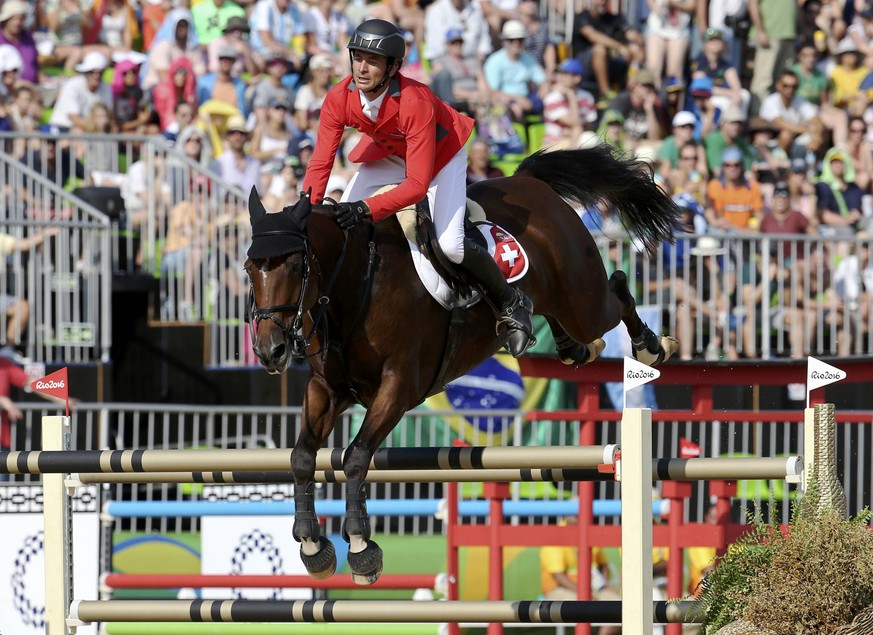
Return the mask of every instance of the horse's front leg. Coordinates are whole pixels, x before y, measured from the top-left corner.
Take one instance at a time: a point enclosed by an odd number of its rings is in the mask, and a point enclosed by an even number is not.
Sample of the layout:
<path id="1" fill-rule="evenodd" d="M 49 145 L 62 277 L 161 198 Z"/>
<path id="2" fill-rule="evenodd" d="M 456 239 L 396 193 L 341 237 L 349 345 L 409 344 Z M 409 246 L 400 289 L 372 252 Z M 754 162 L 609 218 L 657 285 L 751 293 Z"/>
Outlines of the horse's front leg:
<path id="1" fill-rule="evenodd" d="M 388 390 L 383 383 L 378 396 L 368 411 L 360 430 L 345 453 L 342 467 L 347 478 L 346 491 L 346 514 L 341 533 L 350 545 L 348 560 L 354 583 L 368 585 L 375 583 L 382 571 L 383 554 L 381 549 L 371 538 L 371 527 L 366 505 L 366 478 L 371 460 L 377 448 L 397 424 L 405 411 L 394 395 L 404 394 L 397 385 Z"/>
<path id="2" fill-rule="evenodd" d="M 295 515 L 293 531 L 293 538 L 301 544 L 301 559 L 309 574 L 316 579 L 323 579 L 331 576 L 336 570 L 336 558 L 334 546 L 321 532 L 314 504 L 316 453 L 333 428 L 338 415 L 348 404 L 337 400 L 335 393 L 327 386 L 322 378 L 315 376 L 308 383 L 304 397 L 301 428 L 291 459 L 291 466 L 295 482 Z"/>

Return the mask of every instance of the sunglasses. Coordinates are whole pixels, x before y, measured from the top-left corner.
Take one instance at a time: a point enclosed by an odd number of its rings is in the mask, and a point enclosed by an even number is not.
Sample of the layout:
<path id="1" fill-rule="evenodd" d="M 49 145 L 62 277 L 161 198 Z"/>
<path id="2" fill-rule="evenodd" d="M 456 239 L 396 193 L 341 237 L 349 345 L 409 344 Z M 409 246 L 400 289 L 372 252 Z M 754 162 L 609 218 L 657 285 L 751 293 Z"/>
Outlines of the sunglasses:
<path id="1" fill-rule="evenodd" d="M 741 163 L 737 162 L 724 162 L 722 165 L 727 168 L 728 167 L 732 167 L 730 168 L 736 167 L 740 167 Z"/>
<path id="2" fill-rule="evenodd" d="M 793 90 L 798 88 L 798 84 L 796 83 L 786 83 L 785 82 L 781 83 L 781 88 L 789 89 Z"/>
<path id="3" fill-rule="evenodd" d="M 682 156 L 681 155 L 680 160 L 687 161 L 696 161 L 698 156 L 694 155 L 690 155 L 688 156 Z"/>

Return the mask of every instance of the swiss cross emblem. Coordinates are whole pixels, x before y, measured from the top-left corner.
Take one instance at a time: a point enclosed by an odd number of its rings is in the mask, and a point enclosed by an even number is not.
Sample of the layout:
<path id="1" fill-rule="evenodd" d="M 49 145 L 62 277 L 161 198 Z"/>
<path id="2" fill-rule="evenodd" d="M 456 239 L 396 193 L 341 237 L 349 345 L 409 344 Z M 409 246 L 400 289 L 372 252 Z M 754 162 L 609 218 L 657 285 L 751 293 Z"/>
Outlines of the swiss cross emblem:
<path id="1" fill-rule="evenodd" d="M 496 226 L 490 226 L 490 237 L 493 241 L 493 255 L 495 260 L 508 281 L 514 281 L 523 276 L 528 267 L 527 257 L 522 247 L 511 234 Z"/>

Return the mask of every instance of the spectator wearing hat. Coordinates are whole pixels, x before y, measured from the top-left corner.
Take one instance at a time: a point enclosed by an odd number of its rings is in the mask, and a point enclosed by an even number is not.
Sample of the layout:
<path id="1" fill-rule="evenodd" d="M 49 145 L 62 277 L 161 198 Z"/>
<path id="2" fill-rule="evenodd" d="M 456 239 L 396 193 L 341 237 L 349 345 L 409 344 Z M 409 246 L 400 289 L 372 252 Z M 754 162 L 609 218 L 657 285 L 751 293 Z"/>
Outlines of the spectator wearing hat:
<path id="1" fill-rule="evenodd" d="M 600 98 L 606 100 L 611 99 L 616 93 L 612 86 L 625 86 L 629 64 L 635 59 L 631 44 L 643 51 L 643 39 L 638 30 L 632 27 L 621 15 L 610 13 L 608 0 L 592 0 L 589 8 L 574 16 L 573 33 L 571 44 L 574 54 L 582 63 L 587 72 L 583 79 L 596 81 Z"/>
<path id="2" fill-rule="evenodd" d="M 478 2 L 474 3 L 470 0 L 436 0 L 425 8 L 425 46 L 424 55 L 433 67 L 436 63 L 447 51 L 446 32 L 451 29 L 459 29 L 463 32 L 462 55 L 465 59 L 476 59 L 481 65 L 493 49 L 489 26 Z"/>
<path id="3" fill-rule="evenodd" d="M 117 124 L 122 132 L 135 132 L 147 121 L 151 111 L 148 101 L 139 84 L 139 65 L 129 59 L 123 59 L 114 67 L 113 78 L 110 86 L 114 102 L 113 111 Z"/>
<path id="4" fill-rule="evenodd" d="M 749 233 L 756 232 L 764 209 L 759 182 L 747 178 L 744 171 L 744 155 L 738 148 L 728 148 L 723 151 L 717 176 L 709 181 L 707 186 L 706 207 L 706 220 L 711 229 L 724 231 L 728 230 Z"/>
<path id="5" fill-rule="evenodd" d="M 249 138 L 249 134 L 244 117 L 240 115 L 231 115 L 227 120 L 224 136 L 225 151 L 211 163 L 210 168 L 220 179 L 222 183 L 240 188 L 244 192 L 249 192 L 253 186 L 260 192 L 260 181 L 261 163 L 246 151 L 246 144 Z"/>
<path id="6" fill-rule="evenodd" d="M 87 116 L 93 105 L 97 103 L 102 103 L 112 110 L 113 106 L 113 96 L 110 86 L 103 81 L 103 74 L 108 65 L 108 61 L 103 54 L 95 51 L 88 54 L 75 69 L 80 74 L 67 80 L 61 85 L 49 123 L 63 130 L 68 130 L 74 126 L 80 129 L 84 129 Z"/>
<path id="7" fill-rule="evenodd" d="M 797 0 L 749 0 L 749 14 L 753 27 L 750 35 L 755 45 L 754 67 L 750 88 L 752 94 L 762 101 L 766 98 L 778 77 L 779 72 L 786 67 L 795 55 L 794 45 L 797 35 L 796 21 L 797 17 Z"/>
<path id="8" fill-rule="evenodd" d="M 647 0 L 649 10 L 645 39 L 647 68 L 653 72 L 656 88 L 660 88 L 662 75 L 681 76 L 684 70 L 689 41 L 691 17 L 696 7 L 696 0 Z"/>
<path id="9" fill-rule="evenodd" d="M 628 88 L 617 95 L 609 104 L 609 108 L 620 112 L 624 118 L 624 127 L 631 147 L 635 148 L 643 142 L 655 143 L 662 139 L 666 126 L 664 110 L 657 97 L 654 78 L 651 72 L 644 68 L 635 74 L 628 84 Z"/>
<path id="10" fill-rule="evenodd" d="M 21 79 L 36 84 L 39 79 L 39 73 L 38 54 L 35 41 L 31 32 L 25 28 L 25 19 L 30 9 L 30 5 L 22 0 L 6 0 L 0 8 L 0 44 L 9 44 L 17 50 L 23 60 L 19 75 Z"/>
<path id="11" fill-rule="evenodd" d="M 211 43 L 220 38 L 227 32 L 227 25 L 232 18 L 240 18 L 245 20 L 245 10 L 234 2 L 230 0 L 202 0 L 191 8 L 196 34 L 200 45 L 208 47 Z"/>
<path id="12" fill-rule="evenodd" d="M 334 82 L 335 58 L 326 54 L 319 54 L 312 57 L 309 62 L 309 80 L 298 89 L 294 102 L 294 116 L 298 129 L 314 134 L 317 127 L 322 105 L 327 94 Z"/>
<path id="13" fill-rule="evenodd" d="M 210 99 L 225 103 L 235 108 L 245 115 L 247 114 L 245 94 L 246 90 L 246 84 L 241 78 L 233 76 L 232 71 L 238 56 L 236 48 L 232 46 L 226 46 L 218 50 L 219 64 L 218 71 L 205 74 L 197 79 L 197 102 L 204 103 Z"/>
<path id="14" fill-rule="evenodd" d="M 172 63 L 182 57 L 187 57 L 190 61 L 195 77 L 205 73 L 206 69 L 202 54 L 198 46 L 196 32 L 193 26 L 193 16 L 187 9 L 177 8 L 170 12 L 156 35 L 145 66 L 145 75 L 142 82 L 142 89 L 148 91 L 168 76 Z"/>
<path id="15" fill-rule="evenodd" d="M 792 209 L 798 210 L 808 219 L 810 223 L 817 227 L 818 223 L 815 195 L 815 189 L 808 176 L 810 168 L 805 159 L 796 158 L 791 160 L 786 179 Z"/>
<path id="16" fill-rule="evenodd" d="M 259 65 L 264 66 L 269 53 L 284 54 L 289 62 L 298 65 L 299 61 L 298 57 L 303 51 L 289 48 L 289 44 L 293 44 L 303 36 L 303 24 L 302 15 L 296 3 L 292 0 L 258 0 L 249 16 L 249 23 L 251 30 L 251 42 L 252 48 Z"/>
<path id="17" fill-rule="evenodd" d="M 765 206 L 769 207 L 772 197 L 773 187 L 776 182 L 783 180 L 783 176 L 790 164 L 789 157 L 782 148 L 773 143 L 778 130 L 769 122 L 759 117 L 752 119 L 749 125 L 749 135 L 751 139 L 750 151 L 751 161 L 750 167 L 756 179 L 761 185 Z"/>
<path id="18" fill-rule="evenodd" d="M 191 62 L 187 57 L 182 56 L 172 62 L 169 69 L 168 76 L 157 84 L 151 92 L 154 111 L 158 114 L 161 128 L 165 132 L 178 132 L 182 127 L 172 128 L 172 124 L 185 125 L 176 119 L 176 112 L 181 104 L 186 104 L 195 112 L 198 105 L 196 94 L 196 80 Z"/>
<path id="19" fill-rule="evenodd" d="M 708 173 L 704 153 L 698 150 L 694 141 L 695 130 L 699 124 L 695 115 L 689 111 L 680 111 L 672 118 L 672 134 L 663 140 L 658 152 L 657 158 L 659 162 L 659 173 L 669 181 L 671 185 L 683 179 L 689 169 L 697 172 L 702 179 L 706 179 Z M 688 165 L 682 165 L 683 149 L 689 145 L 694 146 L 695 163 Z"/>
<path id="20" fill-rule="evenodd" d="M 482 68 L 492 101 L 505 105 L 516 121 L 523 121 L 525 115 L 542 112 L 542 99 L 547 89 L 547 78 L 544 70 L 533 56 L 523 51 L 523 44 L 528 32 L 519 20 L 509 20 L 503 26 L 501 33 L 502 48 L 489 56 Z"/>
<path id="21" fill-rule="evenodd" d="M 720 124 L 718 130 L 712 132 L 703 139 L 706 150 L 707 165 L 711 175 L 719 172 L 723 152 L 729 148 L 737 148 L 742 154 L 746 170 L 751 167 L 751 150 L 746 140 L 743 136 L 743 126 L 745 118 L 742 112 L 737 108 L 729 108 L 720 118 Z"/>
<path id="22" fill-rule="evenodd" d="M 689 97 L 686 101 L 685 109 L 695 114 L 700 123 L 699 130 L 695 132 L 697 141 L 702 141 L 711 133 L 717 129 L 720 123 L 721 112 L 711 100 L 712 94 L 712 80 L 708 77 L 701 77 L 691 81 L 688 88 Z"/>
<path id="23" fill-rule="evenodd" d="M 818 109 L 807 101 L 795 95 L 799 82 L 795 72 L 786 69 L 780 73 L 776 86 L 776 92 L 770 95 L 762 102 L 759 113 L 761 117 L 775 125 L 779 132 L 778 143 L 790 156 L 799 156 L 808 151 L 815 153 L 820 150 L 824 142 L 824 125 L 818 114 Z M 840 121 L 839 128 L 833 130 L 834 138 L 844 142 L 846 138 L 846 124 Z"/>
<path id="24" fill-rule="evenodd" d="M 680 111 L 685 110 L 686 86 L 681 77 L 668 76 L 662 86 L 662 102 L 664 105 L 665 113 L 670 120 Z"/>
<path id="25" fill-rule="evenodd" d="M 436 95 L 460 111 L 471 114 L 475 112 L 477 103 L 483 102 L 488 91 L 481 65 L 476 56 L 464 58 L 464 36 L 461 28 L 449 28 L 446 33 L 446 53 L 434 64 L 431 88 Z"/>
<path id="26" fill-rule="evenodd" d="M 593 95 L 580 87 L 583 74 L 582 62 L 575 58 L 567 58 L 558 68 L 552 89 L 545 97 L 543 114 L 545 123 L 544 144 L 549 145 L 559 144 L 572 147 L 578 146 L 583 132 L 591 129 L 598 118 Z"/>
<path id="27" fill-rule="evenodd" d="M 705 77 L 709 77 L 712 81 L 712 95 L 711 99 L 715 101 L 714 105 L 721 110 L 725 110 L 731 106 L 739 106 L 746 115 L 751 97 L 750 92 L 742 88 L 737 68 L 732 66 L 724 57 L 725 51 L 724 35 L 720 29 L 709 28 L 704 35 L 704 44 L 702 52 L 691 65 L 692 78 L 696 79 Z"/>
<path id="28" fill-rule="evenodd" d="M 619 151 L 623 152 L 626 148 L 626 133 L 624 127 L 624 117 L 620 111 L 608 109 L 603 114 L 597 128 L 597 136 L 605 143 Z"/>
<path id="29" fill-rule="evenodd" d="M 2 44 L 0 47 L 0 104 L 4 101 L 9 101 L 18 87 L 23 85 L 34 86 L 29 82 L 21 81 L 20 74 L 23 64 L 22 57 L 16 48 L 8 44 Z"/>
<path id="30" fill-rule="evenodd" d="M 232 16 L 225 24 L 221 36 L 213 40 L 207 47 L 208 72 L 217 72 L 220 65 L 219 51 L 232 47 L 237 51 L 237 57 L 231 71 L 233 77 L 239 77 L 246 72 L 253 76 L 258 73 L 258 67 L 255 62 L 247 37 L 249 30 L 248 23 L 244 17 L 238 16 Z"/>
<path id="31" fill-rule="evenodd" d="M 283 52 L 275 52 L 271 51 L 264 56 L 265 74 L 250 89 L 249 97 L 259 125 L 263 125 L 266 121 L 268 104 L 273 100 L 283 101 L 289 110 L 289 115 L 293 100 L 291 91 L 282 81 L 288 71 L 288 56 Z"/>
<path id="32" fill-rule="evenodd" d="M 846 149 L 834 147 L 828 150 L 822 162 L 821 174 L 819 180 L 815 185 L 815 191 L 817 202 L 817 212 L 820 223 L 819 232 L 825 236 L 837 238 L 854 238 L 859 223 L 863 217 L 862 208 L 863 191 L 855 182 L 856 170 Z"/>
<path id="33" fill-rule="evenodd" d="M 847 110 L 851 114 L 858 115 L 862 114 L 868 103 L 868 98 L 862 92 L 860 88 L 862 81 L 871 70 L 860 64 L 861 56 L 855 43 L 851 38 L 847 37 L 840 41 L 835 52 L 837 64 L 831 71 L 830 78 L 832 87 L 831 94 L 831 103 L 838 108 Z"/>

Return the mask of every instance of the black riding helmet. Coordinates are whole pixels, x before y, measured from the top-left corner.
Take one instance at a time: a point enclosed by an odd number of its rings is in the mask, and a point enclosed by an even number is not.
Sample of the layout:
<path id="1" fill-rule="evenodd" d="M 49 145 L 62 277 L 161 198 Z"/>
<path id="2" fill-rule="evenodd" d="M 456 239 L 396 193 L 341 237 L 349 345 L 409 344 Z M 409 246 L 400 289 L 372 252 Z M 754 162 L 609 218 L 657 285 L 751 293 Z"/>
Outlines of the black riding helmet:
<path id="1" fill-rule="evenodd" d="M 406 41 L 398 27 L 387 21 L 379 19 L 369 19 L 360 24 L 351 37 L 347 46 L 351 59 L 352 51 L 357 50 L 373 53 L 384 56 L 388 59 L 387 69 L 390 69 L 395 61 L 402 63 L 406 53 Z M 370 92 L 374 92 L 388 81 L 387 72 L 385 79 Z"/>

